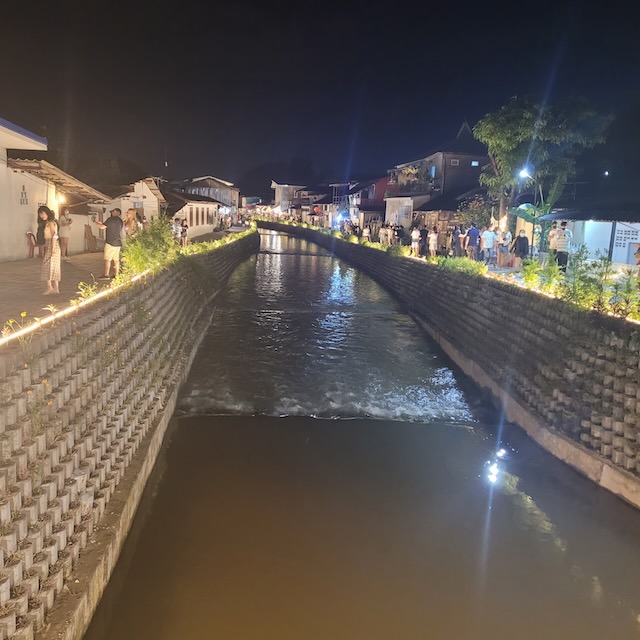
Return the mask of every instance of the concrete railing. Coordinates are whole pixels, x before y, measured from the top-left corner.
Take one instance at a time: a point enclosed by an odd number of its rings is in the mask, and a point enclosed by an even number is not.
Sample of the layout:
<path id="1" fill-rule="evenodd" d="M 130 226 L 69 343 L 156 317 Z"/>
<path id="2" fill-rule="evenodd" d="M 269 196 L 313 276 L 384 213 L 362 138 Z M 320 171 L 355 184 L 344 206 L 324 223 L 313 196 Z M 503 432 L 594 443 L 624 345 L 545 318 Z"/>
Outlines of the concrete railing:
<path id="1" fill-rule="evenodd" d="M 294 225 L 260 222 L 259 226 L 291 234 L 315 242 L 368 274 L 393 293 L 461 369 L 483 388 L 504 408 L 506 419 L 520 426 L 543 447 L 599 484 L 640 508 L 640 334 L 638 325 L 621 319 L 583 310 L 576 306 L 494 279 L 451 272 L 417 259 L 390 256 L 382 251 L 351 243 L 315 230 Z"/>
<path id="2" fill-rule="evenodd" d="M 208 253 L 191 256 L 156 276 L 97 302 L 25 338 L 0 347 L 0 639 L 25 640 L 38 636 L 68 640 L 81 638 L 113 570 L 160 447 L 177 399 L 178 389 L 186 377 L 200 341 L 211 320 L 215 295 L 237 265 L 259 247 L 257 232 Z"/>

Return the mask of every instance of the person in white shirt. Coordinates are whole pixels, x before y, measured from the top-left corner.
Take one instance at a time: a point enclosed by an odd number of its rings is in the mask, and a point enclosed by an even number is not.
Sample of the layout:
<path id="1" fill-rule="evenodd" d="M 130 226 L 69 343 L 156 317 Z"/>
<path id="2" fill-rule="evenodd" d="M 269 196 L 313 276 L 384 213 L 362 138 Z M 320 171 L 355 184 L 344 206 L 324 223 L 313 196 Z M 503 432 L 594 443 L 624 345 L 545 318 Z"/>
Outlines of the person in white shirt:
<path id="1" fill-rule="evenodd" d="M 419 256 L 420 238 L 420 230 L 416 225 L 411 232 L 411 252 L 413 256 L 417 257 Z"/>
<path id="2" fill-rule="evenodd" d="M 567 222 L 563 221 L 557 233 L 556 240 L 556 259 L 561 271 L 566 272 L 569 254 L 570 246 L 572 239 L 572 232 L 567 228 Z"/>
<path id="3" fill-rule="evenodd" d="M 69 240 L 71 233 L 71 226 L 73 222 L 69 212 L 68 208 L 65 208 L 60 216 L 58 223 L 59 223 L 59 230 L 58 232 L 61 256 L 64 261 L 69 261 L 68 250 Z"/>
<path id="4" fill-rule="evenodd" d="M 493 230 L 493 226 L 489 226 L 482 234 L 482 238 L 484 247 L 484 257 L 486 264 L 489 264 L 495 256 L 496 235 Z"/>
<path id="5" fill-rule="evenodd" d="M 438 243 L 438 231 L 436 226 L 434 226 L 428 235 L 428 239 L 429 253 L 431 257 L 435 257 L 437 253 Z"/>

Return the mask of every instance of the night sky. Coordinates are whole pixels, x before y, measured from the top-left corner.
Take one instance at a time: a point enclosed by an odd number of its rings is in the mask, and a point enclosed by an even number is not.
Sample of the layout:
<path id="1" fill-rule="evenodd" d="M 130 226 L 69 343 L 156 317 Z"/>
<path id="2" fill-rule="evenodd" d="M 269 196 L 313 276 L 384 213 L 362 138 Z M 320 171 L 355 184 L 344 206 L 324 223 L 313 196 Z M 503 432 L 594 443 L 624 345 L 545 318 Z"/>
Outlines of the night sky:
<path id="1" fill-rule="evenodd" d="M 170 0 L 129 4 L 89 0 L 84 2 L 6 2 L 0 24 L 0 116 L 46 136 L 69 170 L 91 161 L 77 159 L 123 157 L 152 174 L 174 177 L 213 174 L 238 182 L 248 192 L 268 177 L 291 179 L 287 167 L 310 164 L 319 176 L 336 178 L 380 172 L 397 163 L 422 156 L 434 146 L 454 137 L 464 117 L 472 123 L 516 94 L 557 101 L 568 95 L 582 95 L 623 122 L 639 104 L 640 56 L 638 20 L 630 14 L 631 2 L 546 1 L 406 2 L 281 2 L 268 4 L 243 0 L 205 5 Z M 166 149 L 169 171 L 163 168 Z"/>

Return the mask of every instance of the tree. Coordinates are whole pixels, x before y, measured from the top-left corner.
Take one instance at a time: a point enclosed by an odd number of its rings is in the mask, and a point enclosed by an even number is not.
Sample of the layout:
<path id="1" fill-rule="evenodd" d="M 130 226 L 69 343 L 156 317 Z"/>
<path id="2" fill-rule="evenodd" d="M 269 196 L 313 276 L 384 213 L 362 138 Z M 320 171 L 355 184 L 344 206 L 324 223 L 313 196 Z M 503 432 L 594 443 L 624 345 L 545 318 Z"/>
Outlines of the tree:
<path id="1" fill-rule="evenodd" d="M 539 105 L 526 98 L 513 97 L 509 103 L 495 112 L 489 113 L 477 123 L 473 130 L 475 137 L 487 146 L 490 163 L 482 172 L 480 181 L 499 202 L 500 218 L 512 204 L 519 187 L 533 185 L 541 208 L 548 210 L 557 202 L 568 179 L 574 174 L 576 160 L 584 149 L 589 149 L 605 141 L 606 132 L 612 118 L 599 114 L 582 100 L 574 99 L 562 105 Z M 519 176 L 523 168 L 527 175 Z"/>
<path id="2" fill-rule="evenodd" d="M 467 227 L 473 223 L 477 224 L 478 228 L 491 224 L 491 219 L 497 214 L 497 202 L 488 196 L 484 196 L 478 194 L 469 199 L 462 202 L 458 209 L 460 222 Z"/>

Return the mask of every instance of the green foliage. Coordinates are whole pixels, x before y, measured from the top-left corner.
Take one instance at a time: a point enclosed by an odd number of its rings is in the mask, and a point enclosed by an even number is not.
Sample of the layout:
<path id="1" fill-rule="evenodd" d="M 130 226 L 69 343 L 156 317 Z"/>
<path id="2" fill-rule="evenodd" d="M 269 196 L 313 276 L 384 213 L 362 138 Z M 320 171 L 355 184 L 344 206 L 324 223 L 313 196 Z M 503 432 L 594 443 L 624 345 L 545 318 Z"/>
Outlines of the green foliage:
<path id="1" fill-rule="evenodd" d="M 22 334 L 18 333 L 27 328 L 31 324 L 27 319 L 27 313 L 23 311 L 20 315 L 20 320 L 10 319 L 5 322 L 0 333 L 2 337 L 8 337 L 14 334 L 20 334 L 16 336 L 23 356 L 25 367 L 32 367 L 34 358 L 31 347 L 31 343 L 34 335 L 32 331 Z"/>
<path id="2" fill-rule="evenodd" d="M 92 277 L 93 282 L 89 283 L 83 282 L 79 282 L 78 287 L 78 297 L 71 300 L 70 303 L 77 306 L 81 302 L 89 299 L 93 297 L 98 291 L 98 285 L 93 276 Z"/>
<path id="3" fill-rule="evenodd" d="M 347 238 L 348 243 L 359 244 L 359 239 L 357 235 L 349 235 Z"/>
<path id="4" fill-rule="evenodd" d="M 439 266 L 445 270 L 465 273 L 474 276 L 483 276 L 487 274 L 488 270 L 488 265 L 480 261 L 473 260 L 467 257 L 454 257 L 450 258 L 444 258 L 444 259 Z"/>
<path id="5" fill-rule="evenodd" d="M 158 218 L 153 220 L 144 228 L 138 231 L 134 236 L 127 240 L 122 252 L 122 259 L 123 265 L 122 272 L 125 277 L 131 277 L 139 274 L 147 270 L 157 271 L 172 263 L 178 257 L 179 247 L 165 219 Z"/>
<path id="6" fill-rule="evenodd" d="M 628 269 L 623 272 L 623 275 L 614 282 L 612 289 L 612 296 L 610 300 L 610 304 L 614 313 L 623 317 L 629 317 L 635 319 L 640 318 L 640 311 L 639 307 L 640 301 L 639 281 L 638 274 L 634 269 Z"/>
<path id="7" fill-rule="evenodd" d="M 532 289 L 536 289 L 540 282 L 540 275 L 541 269 L 538 260 L 524 259 L 522 265 L 521 277 L 526 287 Z"/>
<path id="8" fill-rule="evenodd" d="M 460 220 L 464 225 L 469 226 L 475 222 L 480 229 L 483 226 L 488 226 L 491 222 L 492 215 L 495 217 L 498 213 L 498 201 L 489 196 L 476 195 L 472 198 L 461 203 L 458 209 Z"/>
<path id="9" fill-rule="evenodd" d="M 559 197 L 568 178 L 574 174 L 576 160 L 580 152 L 603 142 L 612 117 L 599 115 L 582 100 L 573 100 L 562 105 L 545 105 L 537 104 L 526 98 L 513 97 L 509 103 L 495 112 L 487 114 L 476 125 L 473 130 L 476 138 L 487 146 L 490 159 L 489 165 L 483 169 L 480 180 L 492 196 L 499 200 L 502 215 L 522 182 L 518 172 L 526 163 L 535 174 L 530 179 L 540 190 L 543 201 L 552 206 Z"/>
<path id="10" fill-rule="evenodd" d="M 388 254 L 394 257 L 407 257 L 411 255 L 411 247 L 398 244 L 390 245 L 386 250 L 387 254 Z"/>
<path id="11" fill-rule="evenodd" d="M 542 292 L 551 295 L 556 295 L 558 292 L 563 278 L 563 274 L 559 266 L 555 260 L 548 258 L 541 267 L 538 274 L 540 280 L 539 287 Z"/>
<path id="12" fill-rule="evenodd" d="M 595 298 L 592 306 L 597 310 L 603 312 L 607 310 L 608 304 L 610 298 L 609 291 L 610 287 L 613 282 L 614 273 L 611 261 L 607 256 L 598 252 L 596 260 L 592 262 L 592 276 Z"/>
<path id="13" fill-rule="evenodd" d="M 593 304 L 594 298 L 594 289 L 590 271 L 591 271 L 590 262 L 588 258 L 588 251 L 585 245 L 581 245 L 576 253 L 570 255 L 567 271 L 563 279 L 559 290 L 559 294 L 561 298 L 569 302 L 590 308 Z"/>

